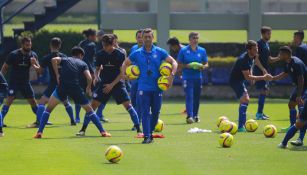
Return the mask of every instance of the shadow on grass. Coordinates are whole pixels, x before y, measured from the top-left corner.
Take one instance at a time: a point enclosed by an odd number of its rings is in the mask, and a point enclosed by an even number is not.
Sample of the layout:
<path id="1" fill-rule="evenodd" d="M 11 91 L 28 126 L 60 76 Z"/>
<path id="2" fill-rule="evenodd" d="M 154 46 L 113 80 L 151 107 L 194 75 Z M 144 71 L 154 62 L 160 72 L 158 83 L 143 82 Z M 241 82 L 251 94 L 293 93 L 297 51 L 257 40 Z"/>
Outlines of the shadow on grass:
<path id="1" fill-rule="evenodd" d="M 293 151 L 307 151 L 307 146 L 301 146 L 297 147 L 292 147 L 288 150 Z"/>
<path id="2" fill-rule="evenodd" d="M 135 143 L 129 142 L 125 142 L 127 143 L 108 143 L 102 144 L 107 146 L 118 145 L 142 145 L 142 143 L 140 142 Z"/>

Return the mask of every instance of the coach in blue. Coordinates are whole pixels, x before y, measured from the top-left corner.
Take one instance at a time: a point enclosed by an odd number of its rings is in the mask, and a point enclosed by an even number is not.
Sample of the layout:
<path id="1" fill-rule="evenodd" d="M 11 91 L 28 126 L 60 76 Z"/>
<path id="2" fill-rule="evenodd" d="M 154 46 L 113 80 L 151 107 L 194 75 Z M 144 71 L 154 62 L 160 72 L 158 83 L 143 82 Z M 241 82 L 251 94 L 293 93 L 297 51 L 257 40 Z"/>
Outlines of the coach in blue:
<path id="1" fill-rule="evenodd" d="M 191 32 L 189 35 L 189 44 L 181 49 L 178 56 L 179 72 L 180 73 L 182 72 L 183 85 L 186 98 L 186 110 L 187 116 L 186 121 L 189 125 L 194 122 L 200 122 L 200 118 L 198 112 L 199 112 L 200 98 L 202 86 L 202 71 L 208 67 L 208 60 L 206 51 L 203 47 L 198 46 L 199 34 L 195 32 Z M 203 64 L 203 66 L 197 70 L 193 69 L 189 64 L 195 62 Z"/>
<path id="2" fill-rule="evenodd" d="M 85 110 L 86 114 L 95 125 L 98 129 L 102 137 L 110 137 L 111 135 L 104 130 L 98 118 L 90 104 L 88 98 L 87 100 L 86 94 L 90 96 L 92 95 L 91 88 L 92 84 L 92 80 L 87 64 L 81 60 L 83 59 L 84 53 L 83 49 L 79 47 L 73 47 L 72 50 L 72 57 L 58 57 L 52 58 L 52 65 L 57 78 L 58 86 L 53 93 L 43 114 L 37 133 L 33 138 L 42 138 L 42 134 L 46 124 L 49 119 L 50 114 L 57 105 L 62 102 L 68 99 L 68 97 L 73 98 L 74 102 L 81 105 Z M 85 91 L 81 86 L 79 77 L 83 75 L 86 77 L 87 84 L 86 89 Z M 61 66 L 61 71 L 59 72 L 58 66 Z"/>
<path id="3" fill-rule="evenodd" d="M 57 83 L 55 73 L 53 69 L 51 60 L 55 57 L 66 57 L 66 55 L 60 52 L 60 47 L 61 49 L 62 42 L 60 38 L 55 37 L 51 39 L 50 44 L 50 53 L 48 54 L 41 60 L 40 65 L 41 67 L 40 72 L 43 72 L 44 69 L 48 69 L 50 77 L 50 79 L 47 87 L 43 93 L 43 95 L 40 99 L 38 103 L 37 118 L 40 119 L 45 109 L 45 104 L 47 104 L 50 97 L 55 89 L 57 85 Z M 71 105 L 68 100 L 64 101 L 64 105 L 68 115 L 69 115 L 70 119 L 71 125 L 76 125 L 73 114 L 73 110 Z"/>
<path id="4" fill-rule="evenodd" d="M 31 50 L 32 46 L 32 40 L 28 37 L 23 37 L 21 40 L 21 48 L 13 51 L 9 54 L 5 62 L 2 67 L 1 71 L 4 76 L 10 69 L 9 80 L 9 85 L 8 96 L 4 105 L 3 105 L 1 113 L 3 118 L 5 117 L 11 105 L 16 97 L 16 93 L 19 91 L 27 100 L 30 105 L 33 112 L 36 116 L 37 109 L 37 105 L 36 103 L 33 89 L 30 83 L 29 76 L 30 67 L 34 67 L 35 71 L 39 71 L 40 66 L 39 66 L 37 54 Z M 37 127 L 39 121 L 37 118 L 35 122 L 26 127 Z"/>
<path id="5" fill-rule="evenodd" d="M 239 111 L 239 117 L 238 132 L 246 132 L 244 125 L 246 121 L 246 113 L 249 102 L 249 97 L 245 84 L 246 81 L 258 81 L 265 80 L 267 81 L 272 79 L 271 75 L 267 74 L 260 76 L 256 76 L 252 75 L 251 71 L 254 60 L 255 59 L 256 59 L 258 55 L 258 51 L 257 42 L 250 40 L 246 45 L 246 52 L 245 52 L 241 55 L 239 57 L 235 63 L 231 71 L 229 83 L 231 87 L 234 91 L 236 95 L 236 97 L 240 100 Z"/>
<path id="6" fill-rule="evenodd" d="M 160 77 L 159 68 L 163 60 L 172 64 L 172 75 L 168 77 L 171 86 L 173 80 L 173 76 L 175 75 L 177 68 L 177 62 L 163 49 L 153 45 L 153 41 L 154 37 L 152 29 L 148 28 L 142 31 L 143 46 L 132 53 L 130 55 L 125 61 L 122 69 L 126 70 L 127 67 L 133 63 L 139 67 L 140 71 L 140 75 L 138 79 L 138 97 L 140 102 L 139 106 L 142 119 L 142 124 L 143 128 L 144 138 L 143 144 L 148 144 L 153 142 L 153 138 L 152 134 L 159 118 L 159 115 L 162 103 L 162 92 L 159 88 L 157 82 L 158 78 Z"/>
<path id="7" fill-rule="evenodd" d="M 281 60 L 285 62 L 286 64 L 283 72 L 273 77 L 273 80 L 278 80 L 288 77 L 286 76 L 290 76 L 293 82 L 296 86 L 293 91 L 290 97 L 289 106 L 289 107 L 294 103 L 298 104 L 299 108 L 299 119 L 296 119 L 296 116 L 292 115 L 290 117 L 291 127 L 289 128 L 285 137 L 281 144 L 278 146 L 281 148 L 285 148 L 287 147 L 287 143 L 294 135 L 297 131 L 299 129 L 303 128 L 307 121 L 307 111 L 306 104 L 305 102 L 305 107 L 303 100 L 306 102 L 307 96 L 307 83 L 305 83 L 305 82 L 307 78 L 307 69 L 304 63 L 298 58 L 294 56 L 292 56 L 292 50 L 287 46 L 283 46 L 285 47 L 281 47 L 279 53 Z M 305 133 L 301 131 L 300 135 Z M 304 130 L 306 131 L 306 127 Z"/>
<path id="8" fill-rule="evenodd" d="M 5 97 L 6 99 L 7 93 L 8 85 L 6 80 L 0 71 L 0 104 L 1 106 Z M 0 137 L 3 137 L 4 136 L 3 127 L 3 120 L 1 112 L 0 115 Z"/>

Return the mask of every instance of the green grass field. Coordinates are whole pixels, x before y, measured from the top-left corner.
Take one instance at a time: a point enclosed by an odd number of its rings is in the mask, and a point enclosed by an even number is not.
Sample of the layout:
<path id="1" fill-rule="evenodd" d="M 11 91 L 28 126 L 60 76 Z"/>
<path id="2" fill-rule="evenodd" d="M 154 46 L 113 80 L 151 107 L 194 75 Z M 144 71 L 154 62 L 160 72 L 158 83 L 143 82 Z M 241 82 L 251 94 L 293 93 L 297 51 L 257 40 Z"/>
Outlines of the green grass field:
<path id="1" fill-rule="evenodd" d="M 224 30 L 226 31 L 218 30 L 200 30 L 200 43 L 215 42 L 230 42 L 239 43 L 246 42 L 247 38 L 246 31 L 236 30 Z M 67 31 L 69 30 L 79 32 L 81 33 L 83 29 L 92 28 L 97 29 L 97 25 L 93 24 L 50 24 L 42 28 L 51 31 Z M 271 41 L 291 42 L 293 37 L 293 30 L 278 30 L 273 32 Z M 114 33 L 118 34 L 121 42 L 135 42 L 134 36 L 135 32 L 134 30 L 115 30 Z M 188 42 L 188 33 L 192 31 L 184 30 L 173 30 L 169 33 L 171 37 L 176 36 L 181 42 L 186 43 Z M 13 34 L 12 28 L 17 28 L 24 27 L 20 24 L 9 24 L 5 26 L 5 33 L 4 31 L 5 36 L 12 36 Z"/>
<path id="2" fill-rule="evenodd" d="M 0 139 L 0 164 L 1 174 L 29 174 L 60 175 L 65 174 L 82 175 L 86 174 L 97 175 L 106 174 L 113 175 L 126 174 L 162 174 L 168 175 L 177 174 L 188 175 L 209 174 L 213 175 L 220 174 L 250 175 L 301 174 L 307 173 L 305 167 L 307 160 L 307 147 L 293 148 L 286 150 L 281 150 L 276 147 L 285 134 L 280 132 L 275 139 L 266 139 L 262 133 L 262 128 L 267 124 L 274 124 L 278 129 L 288 126 L 288 119 L 287 100 L 275 100 L 269 99 L 265 108 L 267 114 L 271 116 L 271 121 L 260 121 L 258 130 L 254 133 L 239 133 L 235 135 L 234 145 L 230 148 L 221 148 L 218 143 L 219 135 L 215 124 L 218 116 L 225 115 L 236 122 L 237 117 L 237 101 L 211 101 L 203 100 L 200 108 L 201 124 L 185 125 L 185 116 L 178 113 L 184 108 L 183 100 L 165 101 L 161 113 L 161 117 L 166 126 L 163 132 L 165 139 L 156 139 L 154 144 L 146 145 L 139 144 L 143 140 L 134 138 L 135 133 L 129 130 L 132 126 L 129 116 L 122 106 L 116 106 L 113 102 L 107 105 L 105 114 L 112 122 L 103 126 L 114 136 L 110 138 L 104 138 L 100 137 L 94 125 L 90 125 L 86 138 L 79 138 L 74 136 L 81 126 L 69 126 L 69 120 L 63 106 L 58 106 L 49 119 L 55 124 L 46 128 L 43 139 L 37 140 L 32 139 L 37 129 L 25 129 L 25 125 L 33 121 L 34 117 L 29 106 L 22 101 L 18 101 L 11 108 L 4 122 L 10 127 L 4 128 L 6 136 Z M 109 164 L 104 157 L 104 150 L 111 145 L 118 145 L 124 152 L 124 158 L 117 164 Z M 213 133 L 188 134 L 187 130 L 193 127 L 213 130 Z M 248 109 L 248 117 L 252 119 L 257 106 L 254 100 Z"/>

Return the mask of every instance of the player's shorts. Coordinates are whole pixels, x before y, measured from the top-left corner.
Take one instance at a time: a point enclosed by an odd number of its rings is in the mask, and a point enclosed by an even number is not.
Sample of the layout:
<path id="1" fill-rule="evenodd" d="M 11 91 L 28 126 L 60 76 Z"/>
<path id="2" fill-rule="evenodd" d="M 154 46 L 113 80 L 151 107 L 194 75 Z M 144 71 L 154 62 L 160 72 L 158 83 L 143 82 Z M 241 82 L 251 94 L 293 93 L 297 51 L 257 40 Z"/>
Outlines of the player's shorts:
<path id="1" fill-rule="evenodd" d="M 68 100 L 68 97 L 72 98 L 76 105 L 77 104 L 84 105 L 89 104 L 89 101 L 85 93 L 81 87 L 80 86 L 76 86 L 70 87 L 58 86 L 54 91 L 52 95 L 58 99 L 59 100 L 63 102 Z"/>
<path id="2" fill-rule="evenodd" d="M 25 82 L 21 83 L 12 81 L 9 83 L 8 96 L 16 96 L 16 93 L 19 91 L 22 95 L 22 96 L 27 99 L 31 98 L 34 98 L 34 91 L 30 83 L 31 82 Z"/>
<path id="3" fill-rule="evenodd" d="M 56 89 L 57 85 L 56 83 L 50 82 L 48 85 L 48 86 L 43 93 L 44 96 L 50 98 L 50 97 L 54 91 Z"/>
<path id="4" fill-rule="evenodd" d="M 107 94 L 103 93 L 103 84 L 99 84 L 96 88 L 93 94 L 93 99 L 100 102 L 104 104 L 108 103 L 106 102 L 110 99 L 111 95 L 115 100 L 117 104 L 122 104 L 123 102 L 130 101 L 130 97 L 124 84 L 124 82 L 119 82 L 119 83 L 115 85 L 111 91 Z"/>
<path id="5" fill-rule="evenodd" d="M 130 81 L 126 80 L 125 79 L 125 84 L 127 92 L 129 92 L 130 94 L 131 90 L 131 86 L 132 86 Z"/>
<path id="6" fill-rule="evenodd" d="M 294 101 L 295 102 L 296 101 L 297 93 L 297 87 L 295 87 L 292 91 L 290 97 L 290 101 Z M 303 100 L 307 100 L 307 89 L 305 86 L 303 90 L 303 91 L 301 95 L 301 96 Z"/>
<path id="7" fill-rule="evenodd" d="M 232 89 L 233 89 L 235 93 L 237 98 L 239 99 L 246 93 L 247 93 L 246 85 L 245 85 L 244 81 L 238 81 L 236 82 L 230 82 L 230 85 Z"/>
<path id="8" fill-rule="evenodd" d="M 8 87 L 4 85 L 1 85 L 0 83 L 0 103 L 2 104 L 4 99 L 7 97 Z"/>

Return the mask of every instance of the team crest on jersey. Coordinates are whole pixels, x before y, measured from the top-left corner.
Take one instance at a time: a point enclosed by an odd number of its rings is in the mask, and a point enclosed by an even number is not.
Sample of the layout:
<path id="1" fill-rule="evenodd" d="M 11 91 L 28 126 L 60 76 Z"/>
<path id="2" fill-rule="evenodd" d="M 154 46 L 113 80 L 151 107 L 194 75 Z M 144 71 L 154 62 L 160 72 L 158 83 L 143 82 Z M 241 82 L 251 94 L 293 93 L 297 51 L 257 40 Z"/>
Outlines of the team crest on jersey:
<path id="1" fill-rule="evenodd" d="M 143 91 L 139 91 L 139 95 L 143 95 Z"/>
<path id="2" fill-rule="evenodd" d="M 293 72 L 293 68 L 291 68 L 291 72 Z"/>
<path id="3" fill-rule="evenodd" d="M 187 50 L 187 54 L 190 54 L 190 50 Z"/>
<path id="4" fill-rule="evenodd" d="M 196 55 L 199 57 L 201 57 L 201 54 L 199 53 Z"/>
<path id="5" fill-rule="evenodd" d="M 97 97 L 97 93 L 93 93 L 93 97 L 96 98 Z"/>
<path id="6" fill-rule="evenodd" d="M 155 54 L 154 53 L 153 58 L 157 58 L 157 55 Z"/>
<path id="7" fill-rule="evenodd" d="M 10 91 L 9 89 L 9 94 L 13 94 L 14 92 L 15 91 L 11 89 Z"/>

